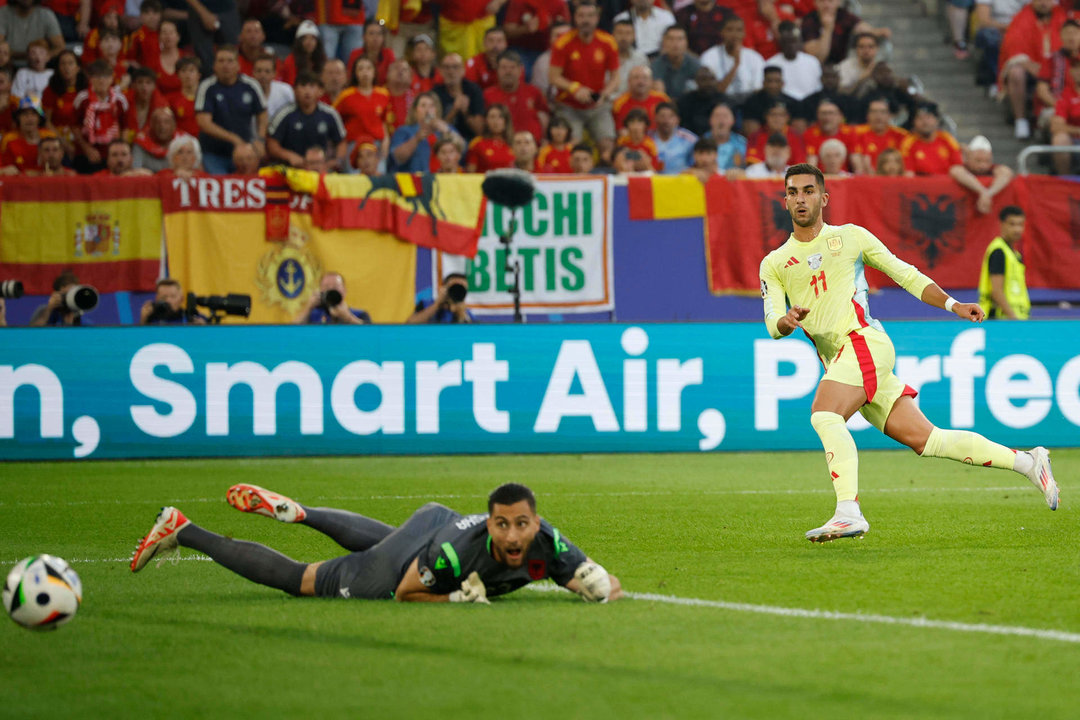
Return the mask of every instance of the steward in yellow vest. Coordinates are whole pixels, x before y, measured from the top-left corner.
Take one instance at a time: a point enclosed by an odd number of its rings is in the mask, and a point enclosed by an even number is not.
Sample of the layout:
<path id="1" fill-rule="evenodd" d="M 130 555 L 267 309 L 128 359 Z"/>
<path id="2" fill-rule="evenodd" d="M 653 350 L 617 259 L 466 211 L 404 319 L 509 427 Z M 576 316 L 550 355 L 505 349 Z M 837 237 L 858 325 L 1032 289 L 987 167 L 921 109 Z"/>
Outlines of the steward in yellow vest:
<path id="1" fill-rule="evenodd" d="M 1025 215 L 1018 206 L 1007 206 L 1000 212 L 1001 234 L 990 243 L 984 254 L 979 281 L 979 304 L 989 318 L 1028 319 L 1030 315 L 1030 301 L 1025 278 L 1025 267 L 1016 247 L 1023 235 L 1025 226 Z"/>

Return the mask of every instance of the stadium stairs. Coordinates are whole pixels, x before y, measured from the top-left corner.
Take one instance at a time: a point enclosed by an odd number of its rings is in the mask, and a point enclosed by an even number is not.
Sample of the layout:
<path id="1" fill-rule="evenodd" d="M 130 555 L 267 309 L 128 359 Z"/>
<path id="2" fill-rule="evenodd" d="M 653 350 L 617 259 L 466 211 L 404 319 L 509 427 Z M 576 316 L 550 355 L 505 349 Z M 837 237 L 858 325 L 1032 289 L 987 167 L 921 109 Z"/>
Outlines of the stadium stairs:
<path id="1" fill-rule="evenodd" d="M 1005 105 L 988 98 L 984 90 L 974 83 L 974 59 L 959 61 L 953 55 L 951 45 L 945 43 L 945 23 L 938 7 L 944 0 L 861 0 L 859 14 L 874 26 L 891 28 L 893 49 L 891 63 L 897 75 L 903 77 L 916 76 L 924 86 L 924 94 L 938 104 L 942 112 L 955 122 L 957 140 L 964 145 L 977 135 L 985 135 L 992 143 L 995 161 L 1015 168 L 1018 154 L 1026 144 L 1014 138 L 1012 126 L 1006 122 Z"/>

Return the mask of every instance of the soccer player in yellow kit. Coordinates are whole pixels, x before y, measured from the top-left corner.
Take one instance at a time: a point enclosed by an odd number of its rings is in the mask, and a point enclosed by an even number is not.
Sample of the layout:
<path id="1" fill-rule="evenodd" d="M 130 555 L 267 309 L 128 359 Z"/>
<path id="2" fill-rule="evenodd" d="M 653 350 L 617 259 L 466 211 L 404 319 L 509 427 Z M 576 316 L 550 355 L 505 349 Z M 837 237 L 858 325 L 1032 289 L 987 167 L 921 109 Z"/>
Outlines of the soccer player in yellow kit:
<path id="1" fill-rule="evenodd" d="M 787 242 L 766 256 L 759 267 L 766 325 L 773 339 L 784 338 L 800 327 L 813 343 L 826 370 L 812 403 L 811 423 L 821 440 L 837 499 L 836 512 L 826 524 L 805 533 L 811 542 L 825 542 L 845 537 L 860 537 L 870 529 L 858 502 L 858 451 L 845 422 L 858 410 L 876 428 L 925 457 L 942 457 L 971 464 L 1012 470 L 1025 476 L 1042 492 L 1051 511 L 1057 509 L 1059 493 L 1045 447 L 1016 452 L 973 432 L 936 428 L 912 400 L 917 393 L 894 376 L 895 349 L 881 326 L 869 313 L 864 265 L 883 271 L 907 291 L 928 304 L 974 322 L 981 322 L 985 315 L 978 304 L 957 302 L 915 267 L 898 259 L 873 234 L 856 225 L 831 226 L 824 223 L 821 212 L 829 200 L 822 172 L 810 164 L 790 166 L 785 177 L 787 207 L 795 227 Z"/>

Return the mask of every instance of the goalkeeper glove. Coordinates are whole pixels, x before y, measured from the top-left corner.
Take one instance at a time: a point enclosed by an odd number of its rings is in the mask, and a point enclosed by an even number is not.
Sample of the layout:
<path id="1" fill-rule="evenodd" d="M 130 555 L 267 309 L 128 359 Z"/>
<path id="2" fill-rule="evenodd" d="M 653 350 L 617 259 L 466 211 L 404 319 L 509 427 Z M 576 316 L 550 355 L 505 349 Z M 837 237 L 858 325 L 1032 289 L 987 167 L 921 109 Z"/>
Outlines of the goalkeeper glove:
<path id="1" fill-rule="evenodd" d="M 579 593 L 586 602 L 606 602 L 611 592 L 611 582 L 607 571 L 601 566 L 594 562 L 584 562 L 575 570 L 574 577 L 579 583 Z"/>
<path id="2" fill-rule="evenodd" d="M 461 584 L 461 589 L 453 591 L 449 595 L 449 602 L 464 602 L 473 603 L 490 604 L 486 596 L 486 589 L 477 572 L 473 571 Z"/>

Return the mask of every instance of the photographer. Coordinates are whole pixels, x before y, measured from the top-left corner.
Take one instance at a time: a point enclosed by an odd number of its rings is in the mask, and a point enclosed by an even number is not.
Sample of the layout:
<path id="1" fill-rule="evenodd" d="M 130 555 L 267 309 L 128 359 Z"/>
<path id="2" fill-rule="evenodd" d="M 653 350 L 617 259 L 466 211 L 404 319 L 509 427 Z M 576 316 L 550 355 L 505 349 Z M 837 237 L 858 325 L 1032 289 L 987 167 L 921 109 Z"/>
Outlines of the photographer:
<path id="1" fill-rule="evenodd" d="M 181 285 L 178 281 L 170 278 L 164 278 L 157 281 L 155 298 L 144 303 L 140 312 L 140 324 L 146 325 L 185 324 L 206 324 L 205 318 L 199 315 L 188 316 L 184 309 L 184 296 Z"/>
<path id="2" fill-rule="evenodd" d="M 71 310 L 65 301 L 65 296 L 70 289 L 79 285 L 79 280 L 70 269 L 64 271 L 53 280 L 53 291 L 46 304 L 38 307 L 31 316 L 29 327 L 41 327 L 78 326 L 84 324 L 81 312 Z"/>
<path id="3" fill-rule="evenodd" d="M 312 294 L 305 306 L 294 319 L 294 324 L 371 324 L 372 320 L 365 310 L 350 308 L 345 301 L 346 290 L 343 276 L 336 272 L 327 272 L 321 277 L 319 291 Z"/>
<path id="4" fill-rule="evenodd" d="M 440 324 L 463 323 L 472 323 L 474 319 L 465 302 L 468 288 L 467 277 L 460 273 L 450 273 L 444 279 L 439 293 L 433 302 L 425 306 L 423 302 L 418 303 L 416 311 L 407 319 L 406 323 L 415 324 L 436 323 Z"/>

